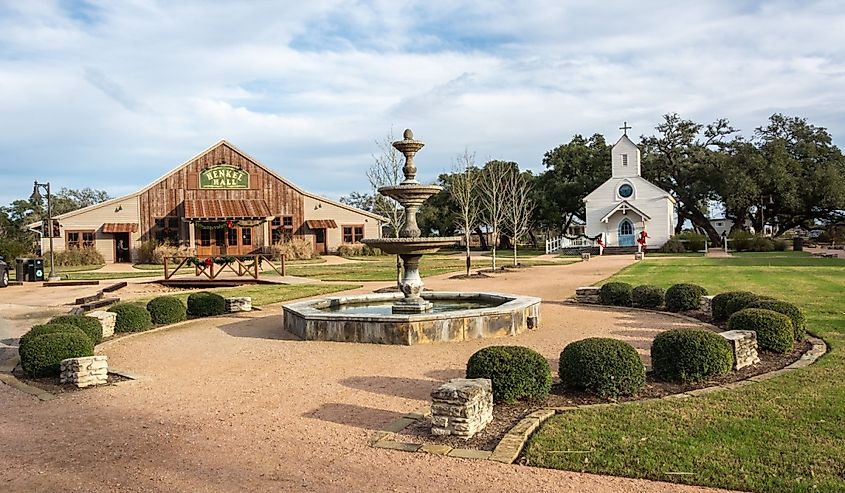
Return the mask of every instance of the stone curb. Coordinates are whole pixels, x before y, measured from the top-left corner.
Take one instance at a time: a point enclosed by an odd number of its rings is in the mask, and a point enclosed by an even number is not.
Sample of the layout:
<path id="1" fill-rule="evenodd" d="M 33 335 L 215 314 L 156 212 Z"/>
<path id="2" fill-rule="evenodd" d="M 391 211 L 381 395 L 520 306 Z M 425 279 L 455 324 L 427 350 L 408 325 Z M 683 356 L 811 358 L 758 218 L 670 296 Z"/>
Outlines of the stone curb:
<path id="1" fill-rule="evenodd" d="M 543 423 L 554 415 L 581 410 L 610 408 L 624 405 L 660 401 L 681 400 L 699 397 L 726 390 L 730 390 L 765 381 L 812 364 L 827 352 L 828 348 L 825 342 L 819 338 L 808 335 L 807 339 L 812 343 L 812 347 L 793 363 L 781 369 L 775 370 L 731 383 L 698 389 L 662 397 L 637 400 L 620 403 L 601 403 L 550 408 L 542 408 L 531 413 L 522 419 L 506 433 L 492 452 L 469 449 L 453 448 L 446 445 L 399 442 L 389 438 L 411 424 L 430 415 L 430 406 L 424 406 L 392 422 L 375 434 L 371 443 L 373 447 L 410 452 L 425 453 L 459 458 L 488 460 L 511 465 L 516 461 L 530 437 Z"/>

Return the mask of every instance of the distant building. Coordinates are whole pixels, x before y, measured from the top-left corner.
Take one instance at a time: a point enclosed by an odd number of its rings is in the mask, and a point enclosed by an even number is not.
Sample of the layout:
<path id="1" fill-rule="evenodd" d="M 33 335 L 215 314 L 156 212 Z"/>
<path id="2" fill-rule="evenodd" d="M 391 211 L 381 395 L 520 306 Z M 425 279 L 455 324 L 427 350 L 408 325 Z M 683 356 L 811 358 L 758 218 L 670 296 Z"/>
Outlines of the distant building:
<path id="1" fill-rule="evenodd" d="M 137 192 L 58 216 L 59 236 L 53 240 L 56 252 L 75 247 L 95 247 L 110 262 L 135 260 L 137 248 L 142 241 L 153 240 L 195 249 L 197 256 L 240 255 L 263 252 L 272 245 L 293 237 L 311 241 L 315 251 L 321 254 L 335 252 L 341 244 L 356 244 L 364 237 L 381 237 L 382 217 L 305 191 L 226 141 L 220 141 Z M 42 251 L 49 251 L 49 238 L 43 237 Z"/>
<path id="2" fill-rule="evenodd" d="M 724 218 L 716 218 L 708 220 L 720 236 L 729 236 L 734 225 L 734 221 L 731 219 L 722 217 Z M 774 232 L 774 227 L 767 223 L 764 227 L 763 236 L 773 236 Z M 745 229 L 750 232 L 756 234 L 756 231 L 750 220 L 746 220 Z"/>

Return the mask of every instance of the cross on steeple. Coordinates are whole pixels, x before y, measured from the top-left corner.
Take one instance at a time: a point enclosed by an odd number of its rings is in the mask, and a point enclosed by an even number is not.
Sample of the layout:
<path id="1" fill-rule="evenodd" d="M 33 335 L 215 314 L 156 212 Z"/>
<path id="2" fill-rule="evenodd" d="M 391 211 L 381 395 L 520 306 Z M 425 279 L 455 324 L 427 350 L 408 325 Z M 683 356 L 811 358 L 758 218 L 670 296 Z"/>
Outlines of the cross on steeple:
<path id="1" fill-rule="evenodd" d="M 627 136 L 627 130 L 632 128 L 632 127 L 627 125 L 627 121 L 623 122 L 623 127 L 619 127 L 619 129 L 622 129 L 624 133 L 625 136 Z"/>

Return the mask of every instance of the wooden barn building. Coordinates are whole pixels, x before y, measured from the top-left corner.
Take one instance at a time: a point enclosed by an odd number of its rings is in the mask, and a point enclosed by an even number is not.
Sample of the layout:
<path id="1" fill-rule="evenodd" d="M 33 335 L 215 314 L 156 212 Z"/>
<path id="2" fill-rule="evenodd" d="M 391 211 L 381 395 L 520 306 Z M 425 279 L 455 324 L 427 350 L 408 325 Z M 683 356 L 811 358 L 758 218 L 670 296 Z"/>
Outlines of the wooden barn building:
<path id="1" fill-rule="evenodd" d="M 58 216 L 59 234 L 53 241 L 56 252 L 69 248 L 88 246 L 97 248 L 108 262 L 125 261 L 136 258 L 138 246 L 144 241 L 155 240 L 195 249 L 198 256 L 243 255 L 267 251 L 272 245 L 293 237 L 304 238 L 312 243 L 317 254 L 333 253 L 344 243 L 354 244 L 364 237 L 380 237 L 383 217 L 302 190 L 265 165 L 223 140 L 184 163 L 146 187 L 131 194 Z M 42 252 L 50 250 L 47 236 L 42 239 Z"/>

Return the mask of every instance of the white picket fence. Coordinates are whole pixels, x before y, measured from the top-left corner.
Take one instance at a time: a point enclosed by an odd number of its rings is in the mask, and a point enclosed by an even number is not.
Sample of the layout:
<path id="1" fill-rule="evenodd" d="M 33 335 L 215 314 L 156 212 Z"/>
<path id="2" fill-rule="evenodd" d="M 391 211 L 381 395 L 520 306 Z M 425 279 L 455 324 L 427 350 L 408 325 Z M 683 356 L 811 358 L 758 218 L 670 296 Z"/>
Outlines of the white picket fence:
<path id="1" fill-rule="evenodd" d="M 589 238 L 580 237 L 573 239 L 567 238 L 563 236 L 546 240 L 546 252 L 547 254 L 556 252 L 566 248 L 575 247 L 590 247 L 595 246 L 595 242 Z"/>

